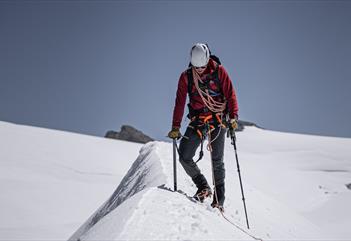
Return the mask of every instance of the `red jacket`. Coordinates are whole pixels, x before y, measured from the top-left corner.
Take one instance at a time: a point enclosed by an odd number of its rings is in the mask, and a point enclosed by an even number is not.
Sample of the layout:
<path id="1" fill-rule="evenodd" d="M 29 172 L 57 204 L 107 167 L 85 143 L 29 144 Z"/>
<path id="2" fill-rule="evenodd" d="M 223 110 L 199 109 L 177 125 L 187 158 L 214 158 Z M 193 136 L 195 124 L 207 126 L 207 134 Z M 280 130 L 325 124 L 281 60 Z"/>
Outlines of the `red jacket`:
<path id="1" fill-rule="evenodd" d="M 230 119 L 238 118 L 238 105 L 234 88 L 228 74 L 223 66 L 219 64 L 218 71 L 218 75 L 222 92 L 227 102 L 229 117 Z M 179 79 L 178 86 L 173 114 L 173 118 L 172 127 L 180 127 L 184 112 L 184 109 L 188 92 L 188 82 L 187 71 L 183 71 Z M 196 110 L 205 108 L 205 105 L 200 96 L 193 96 L 190 103 L 191 107 Z M 211 74 L 216 70 L 217 64 L 214 60 L 210 59 L 206 69 L 202 75 L 204 77 L 209 74 Z"/>

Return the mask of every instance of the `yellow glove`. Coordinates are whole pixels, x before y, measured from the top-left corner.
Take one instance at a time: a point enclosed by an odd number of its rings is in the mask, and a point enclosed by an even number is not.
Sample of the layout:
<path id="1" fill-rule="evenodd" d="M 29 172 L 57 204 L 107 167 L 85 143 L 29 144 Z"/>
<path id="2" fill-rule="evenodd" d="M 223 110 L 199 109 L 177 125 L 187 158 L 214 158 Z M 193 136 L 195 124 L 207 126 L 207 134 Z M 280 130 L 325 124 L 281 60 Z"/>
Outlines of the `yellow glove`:
<path id="1" fill-rule="evenodd" d="M 230 120 L 230 124 L 229 128 L 233 130 L 236 130 L 238 128 L 238 124 L 236 119 L 232 119 Z"/>
<path id="2" fill-rule="evenodd" d="M 171 131 L 168 133 L 168 137 L 172 139 L 179 139 L 181 137 L 181 133 L 180 132 L 179 127 L 173 127 Z"/>

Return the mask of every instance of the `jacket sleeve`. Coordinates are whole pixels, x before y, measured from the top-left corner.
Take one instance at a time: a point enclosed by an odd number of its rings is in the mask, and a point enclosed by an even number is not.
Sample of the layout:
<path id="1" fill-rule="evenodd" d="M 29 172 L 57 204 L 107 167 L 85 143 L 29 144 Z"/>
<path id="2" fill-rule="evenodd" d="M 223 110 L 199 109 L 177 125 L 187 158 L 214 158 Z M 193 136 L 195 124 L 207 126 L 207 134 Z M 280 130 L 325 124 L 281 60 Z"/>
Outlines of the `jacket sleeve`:
<path id="1" fill-rule="evenodd" d="M 172 127 L 178 127 L 180 128 L 184 112 L 185 102 L 186 104 L 187 90 L 187 77 L 186 72 L 183 72 L 180 77 L 179 79 L 177 91 L 176 96 L 175 105 L 173 113 L 173 118 Z"/>
<path id="2" fill-rule="evenodd" d="M 227 72 L 223 66 L 219 66 L 219 78 L 221 81 L 222 91 L 227 101 L 229 116 L 229 118 L 234 119 L 234 118 L 238 119 L 238 109 L 239 111 L 235 90 L 233 86 L 232 82 Z"/>

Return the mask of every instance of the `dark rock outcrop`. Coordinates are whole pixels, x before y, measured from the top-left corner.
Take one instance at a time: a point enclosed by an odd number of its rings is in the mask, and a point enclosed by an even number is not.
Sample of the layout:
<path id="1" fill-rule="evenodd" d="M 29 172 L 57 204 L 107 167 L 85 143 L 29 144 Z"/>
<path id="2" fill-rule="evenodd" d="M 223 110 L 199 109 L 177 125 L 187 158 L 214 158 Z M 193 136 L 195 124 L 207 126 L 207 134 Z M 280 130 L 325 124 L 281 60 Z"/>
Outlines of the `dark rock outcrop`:
<path id="1" fill-rule="evenodd" d="M 247 126 L 253 126 L 258 128 L 262 128 L 258 126 L 254 123 L 246 121 L 238 120 L 238 127 L 236 131 L 243 131 L 246 125 Z"/>
<path id="2" fill-rule="evenodd" d="M 123 125 L 120 132 L 112 131 L 112 130 L 107 132 L 105 136 L 107 138 L 122 140 L 133 142 L 142 143 L 146 143 L 151 141 L 155 141 L 152 138 L 146 135 L 140 131 L 131 126 L 125 125 Z"/>
<path id="3" fill-rule="evenodd" d="M 346 184 L 346 187 L 351 190 L 351 182 L 350 184 Z"/>

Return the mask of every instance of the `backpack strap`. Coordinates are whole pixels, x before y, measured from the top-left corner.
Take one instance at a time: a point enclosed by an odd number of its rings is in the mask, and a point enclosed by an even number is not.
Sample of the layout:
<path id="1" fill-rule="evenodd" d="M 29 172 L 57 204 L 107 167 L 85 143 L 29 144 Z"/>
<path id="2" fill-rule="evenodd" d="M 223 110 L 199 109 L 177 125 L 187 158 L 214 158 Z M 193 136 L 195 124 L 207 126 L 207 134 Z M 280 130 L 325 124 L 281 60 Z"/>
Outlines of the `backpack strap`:
<path id="1" fill-rule="evenodd" d="M 221 65 L 217 63 L 216 68 L 213 74 L 214 78 L 214 83 L 216 84 L 217 88 L 219 91 L 222 97 L 225 98 L 224 95 L 223 91 L 222 90 L 220 81 L 219 76 L 219 65 Z"/>
<path id="2" fill-rule="evenodd" d="M 219 65 L 221 64 L 217 64 L 216 69 L 214 73 L 214 81 L 217 86 L 217 88 L 219 91 L 221 95 L 223 101 L 227 101 L 226 100 L 225 96 L 221 87 L 221 85 L 219 77 Z M 225 110 L 224 113 L 228 112 L 228 102 Z"/>
<path id="3" fill-rule="evenodd" d="M 192 69 L 191 67 L 187 69 L 187 73 L 188 85 L 188 90 L 189 100 L 192 96 L 192 92 L 193 78 Z"/>
<path id="4" fill-rule="evenodd" d="M 220 61 L 219 57 L 215 56 L 217 55 L 210 54 L 210 58 L 214 60 L 214 61 L 220 65 L 221 65 L 221 61 Z"/>

